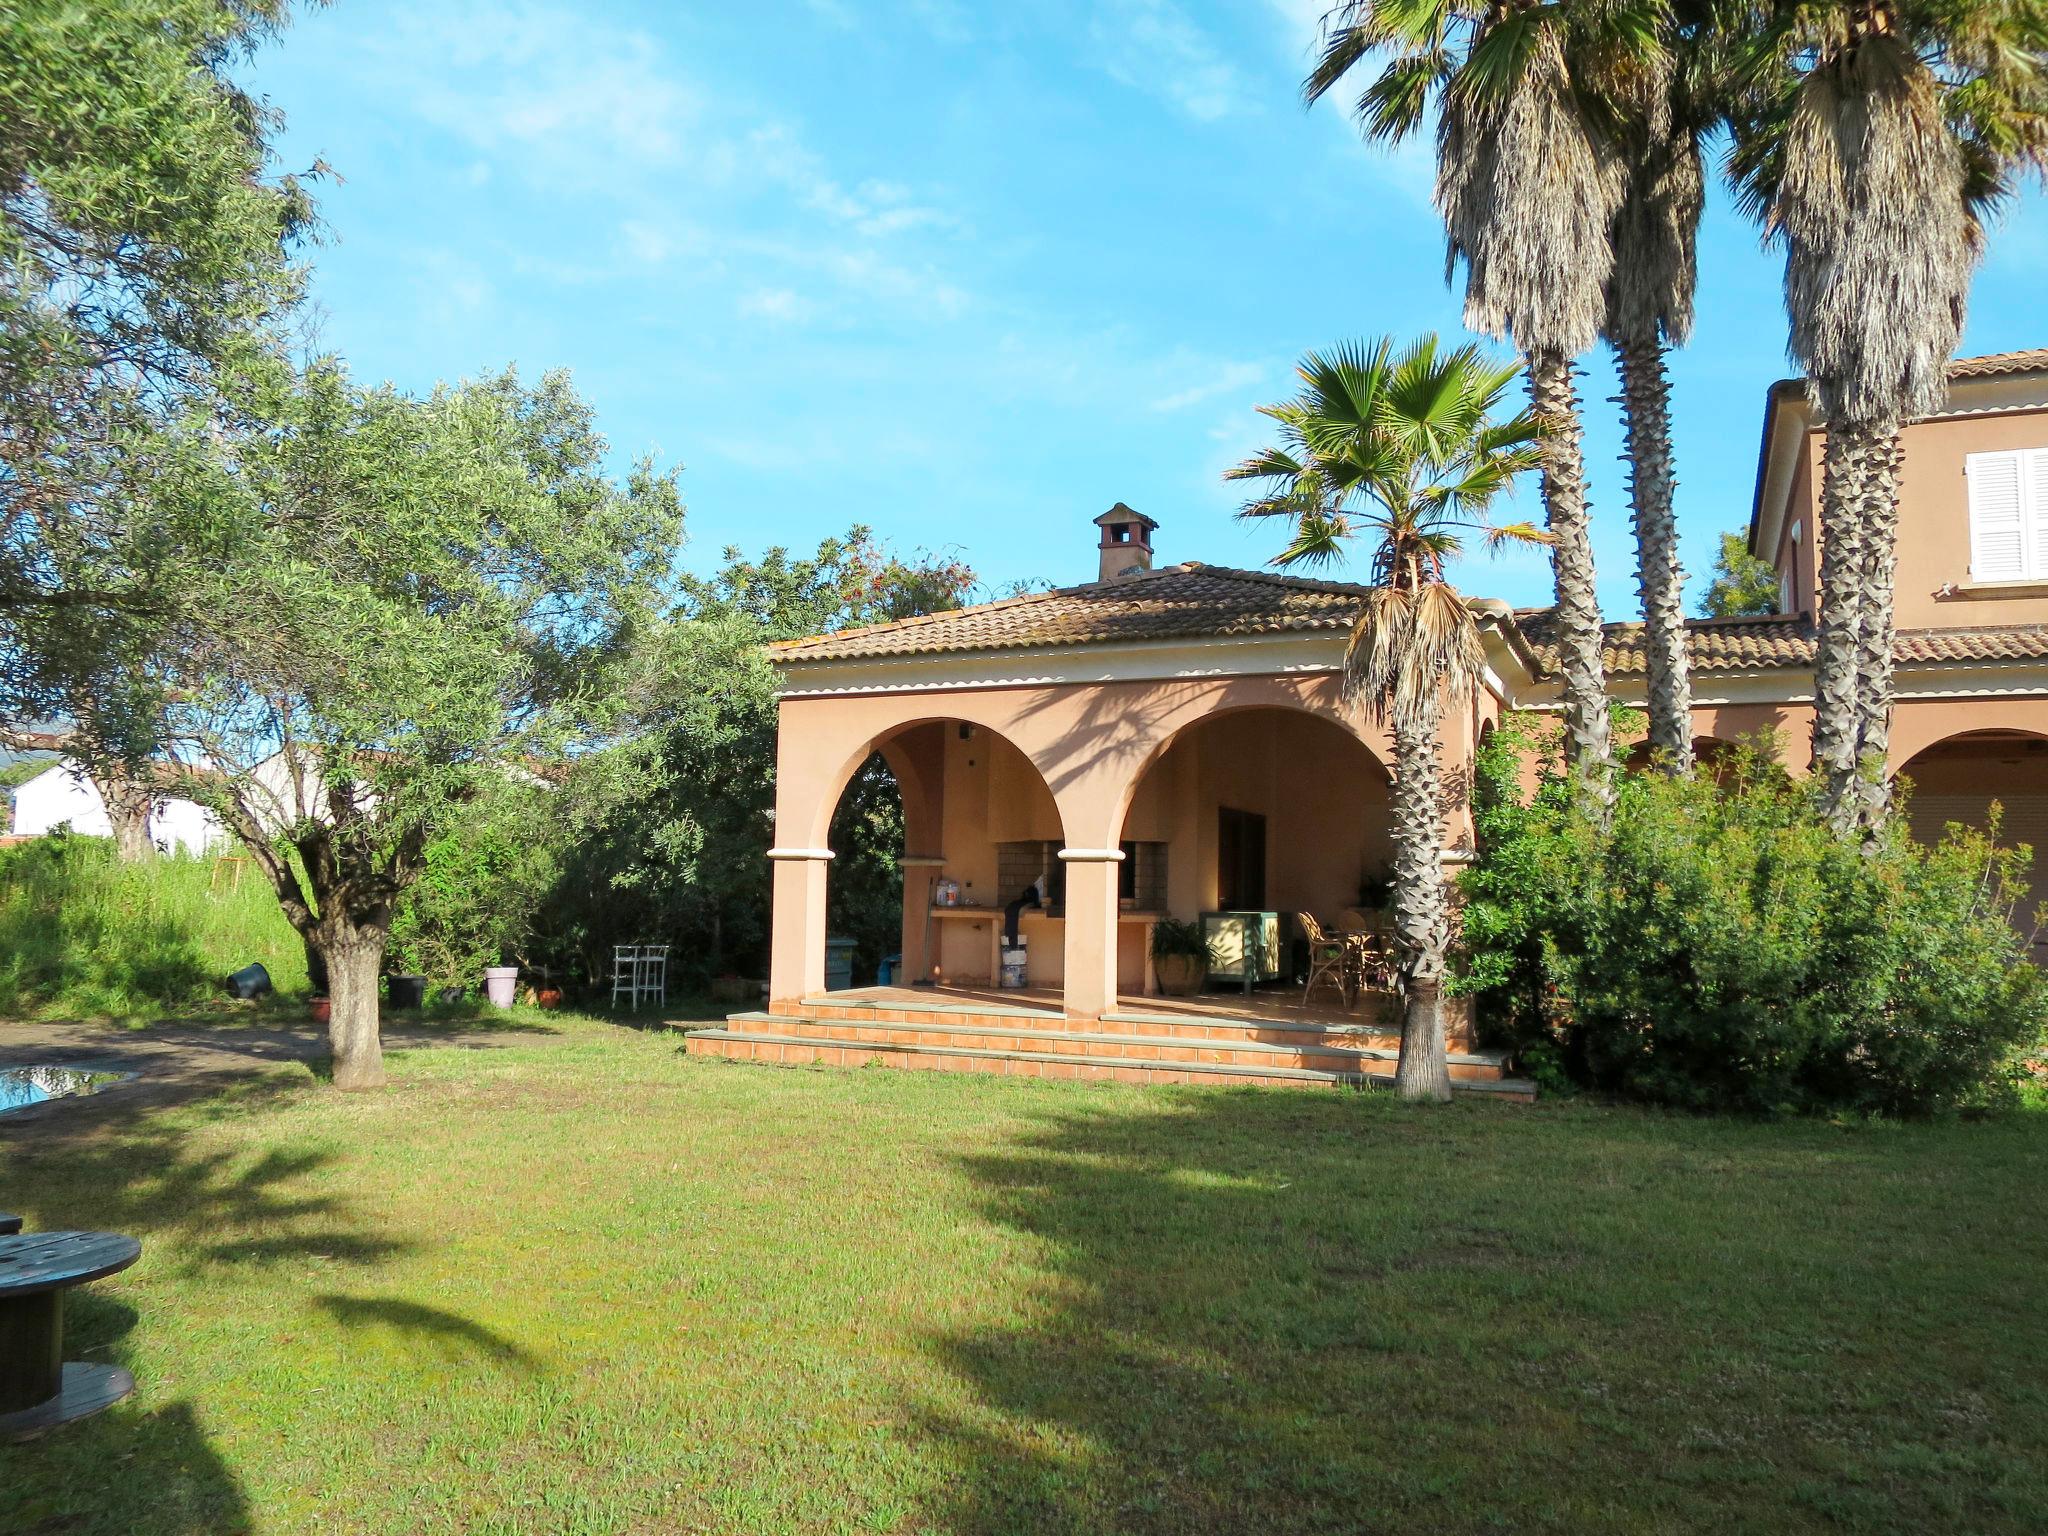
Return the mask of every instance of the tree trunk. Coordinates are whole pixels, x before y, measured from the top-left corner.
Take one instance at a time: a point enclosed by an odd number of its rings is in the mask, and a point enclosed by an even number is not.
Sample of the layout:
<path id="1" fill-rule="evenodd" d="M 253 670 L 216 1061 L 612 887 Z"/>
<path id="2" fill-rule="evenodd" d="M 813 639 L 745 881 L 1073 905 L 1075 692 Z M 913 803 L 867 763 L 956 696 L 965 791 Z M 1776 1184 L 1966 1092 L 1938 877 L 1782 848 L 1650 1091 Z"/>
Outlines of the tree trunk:
<path id="1" fill-rule="evenodd" d="M 106 811 L 118 859 L 122 862 L 137 862 L 153 858 L 157 852 L 148 827 L 154 800 L 147 786 L 130 774 L 125 763 L 93 763 L 88 770 Z"/>
<path id="2" fill-rule="evenodd" d="M 385 1083 L 379 1024 L 378 987 L 387 936 L 381 928 L 349 927 L 338 922 L 321 941 L 330 981 L 331 1009 L 329 1026 L 334 1086 L 351 1091 L 380 1087 Z"/>
<path id="3" fill-rule="evenodd" d="M 1436 723 L 1433 710 L 1428 721 L 1395 728 L 1395 773 L 1391 810 L 1395 861 L 1394 922 L 1398 988 L 1403 1008 L 1402 1044 L 1395 1079 L 1396 1092 L 1404 1099 L 1442 1103 L 1450 1098 L 1441 992 L 1448 942 L 1447 900 L 1442 865 L 1442 811 Z"/>
<path id="4" fill-rule="evenodd" d="M 1822 547 L 1812 769 L 1821 780 L 1825 807 L 1831 824 L 1845 834 L 1854 830 L 1858 819 L 1857 777 L 1864 717 L 1861 701 L 1860 659 L 1867 583 L 1874 574 L 1868 558 L 1873 498 L 1893 489 L 1896 424 L 1830 422 L 1823 468 L 1820 525 Z"/>
<path id="5" fill-rule="evenodd" d="M 1582 453 L 1582 434 L 1570 361 L 1563 353 L 1544 351 L 1529 355 L 1529 385 L 1534 412 L 1542 426 L 1542 490 L 1552 545 L 1560 666 L 1563 676 L 1567 757 L 1578 781 L 1596 803 L 1604 805 L 1608 796 L 1607 771 L 1610 758 L 1609 719 L 1602 658 L 1603 635 L 1589 535 Z"/>
<path id="6" fill-rule="evenodd" d="M 1868 836 L 1881 828 L 1890 808 L 1890 783 L 1885 770 L 1889 754 L 1889 727 L 1893 698 L 1894 596 L 1897 555 L 1899 439 L 1895 429 L 1870 447 L 1864 542 L 1857 583 L 1862 603 L 1858 633 L 1856 694 L 1857 704 L 1858 824 Z"/>
<path id="7" fill-rule="evenodd" d="M 1669 390 L 1662 346 L 1655 340 L 1629 342 L 1616 348 L 1625 418 L 1632 514 L 1637 542 L 1638 587 L 1645 619 L 1650 744 L 1672 773 L 1689 773 L 1692 767 L 1691 691 L 1682 599 L 1683 570 L 1680 564 L 1674 506 L 1675 483 L 1669 421 Z"/>

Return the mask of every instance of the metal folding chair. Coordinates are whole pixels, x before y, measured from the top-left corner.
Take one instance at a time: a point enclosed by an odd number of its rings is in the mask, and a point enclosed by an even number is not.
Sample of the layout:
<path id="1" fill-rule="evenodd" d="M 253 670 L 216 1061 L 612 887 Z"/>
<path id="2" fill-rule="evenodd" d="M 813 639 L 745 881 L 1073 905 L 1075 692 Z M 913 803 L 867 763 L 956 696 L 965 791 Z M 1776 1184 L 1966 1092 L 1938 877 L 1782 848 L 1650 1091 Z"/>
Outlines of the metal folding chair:
<path id="1" fill-rule="evenodd" d="M 611 1006 L 615 1008 L 618 1000 L 623 994 L 632 1008 L 637 1009 L 639 1003 L 640 947 L 636 945 L 615 945 Z"/>
<path id="2" fill-rule="evenodd" d="M 639 1000 L 651 1000 L 660 1005 L 666 1005 L 666 966 L 670 945 L 644 945 L 640 948 L 638 994 Z"/>

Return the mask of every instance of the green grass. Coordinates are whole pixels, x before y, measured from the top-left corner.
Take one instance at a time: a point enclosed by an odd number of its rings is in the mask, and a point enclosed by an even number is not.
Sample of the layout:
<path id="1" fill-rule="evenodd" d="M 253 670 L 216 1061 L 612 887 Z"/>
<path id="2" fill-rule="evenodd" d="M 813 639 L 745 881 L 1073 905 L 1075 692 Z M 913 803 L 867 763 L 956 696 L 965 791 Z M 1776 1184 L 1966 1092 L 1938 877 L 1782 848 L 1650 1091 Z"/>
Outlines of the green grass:
<path id="1" fill-rule="evenodd" d="M 284 917 L 270 885 L 252 865 L 222 866 L 214 857 L 166 857 L 125 865 L 116 860 L 109 839 L 54 836 L 0 851 L 0 1017 L 146 1018 L 224 1002 L 221 978 L 253 962 L 263 962 L 280 992 L 303 992 L 307 983 L 303 944 Z"/>
<path id="2" fill-rule="evenodd" d="M 686 1060 L 662 1033 L 558 1016 L 479 1048 L 403 1052 L 387 1092 L 341 1097 L 298 1068 L 100 1138 L 10 1138 L 0 1189 L 37 1224 L 119 1228 L 145 1240 L 143 1263 L 77 1299 L 74 1352 L 127 1363 L 144 1383 L 138 1398 L 54 1438 L 0 1454 L 0 1529 L 11 1533 L 552 1532 L 2032 1531 L 2048 1520 L 2048 1380 L 2038 1340 L 2048 1278 L 2048 1116 L 2033 1111 L 1983 1123 L 1867 1127 L 1693 1120 L 1585 1105 L 1402 1107 L 1382 1095 L 1121 1088 L 898 1072 L 789 1070 Z"/>

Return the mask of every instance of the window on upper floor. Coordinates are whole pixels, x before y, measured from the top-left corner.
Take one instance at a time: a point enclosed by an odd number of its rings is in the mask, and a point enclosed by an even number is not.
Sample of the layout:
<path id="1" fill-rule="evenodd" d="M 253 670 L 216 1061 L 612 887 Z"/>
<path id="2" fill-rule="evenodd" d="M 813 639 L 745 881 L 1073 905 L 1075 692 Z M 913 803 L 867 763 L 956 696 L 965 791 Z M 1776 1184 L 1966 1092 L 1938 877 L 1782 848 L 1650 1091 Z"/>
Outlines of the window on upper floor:
<path id="1" fill-rule="evenodd" d="M 1970 521 L 1970 576 L 1976 582 L 2048 580 L 2048 448 L 1970 454 L 1966 459 Z"/>

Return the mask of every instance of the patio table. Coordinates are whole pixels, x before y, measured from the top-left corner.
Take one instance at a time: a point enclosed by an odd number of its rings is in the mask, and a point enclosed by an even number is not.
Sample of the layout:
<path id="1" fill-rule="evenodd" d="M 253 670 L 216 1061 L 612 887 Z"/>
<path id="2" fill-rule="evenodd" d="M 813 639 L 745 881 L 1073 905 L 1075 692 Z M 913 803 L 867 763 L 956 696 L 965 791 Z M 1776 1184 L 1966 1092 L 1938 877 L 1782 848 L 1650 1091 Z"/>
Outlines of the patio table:
<path id="1" fill-rule="evenodd" d="M 95 1363 L 67 1362 L 63 1359 L 63 1301 L 67 1289 L 125 1270 L 141 1256 L 138 1240 L 110 1232 L 56 1231 L 0 1236 L 0 1441 L 24 1440 L 108 1406 L 133 1392 L 136 1382 L 125 1368 Z"/>

